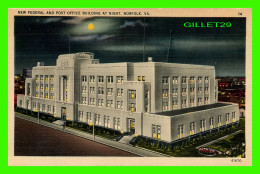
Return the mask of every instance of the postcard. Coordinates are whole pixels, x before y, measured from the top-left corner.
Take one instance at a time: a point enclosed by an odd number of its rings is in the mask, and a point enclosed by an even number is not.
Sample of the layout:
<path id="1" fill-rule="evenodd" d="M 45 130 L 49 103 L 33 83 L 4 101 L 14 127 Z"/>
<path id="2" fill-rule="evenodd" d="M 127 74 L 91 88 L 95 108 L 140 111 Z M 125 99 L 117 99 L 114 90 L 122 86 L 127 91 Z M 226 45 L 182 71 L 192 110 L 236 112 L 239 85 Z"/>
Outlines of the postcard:
<path id="1" fill-rule="evenodd" d="M 9 114 L 8 118 L 9 134 L 9 165 L 16 166 L 153 166 L 252 166 L 252 21 L 252 9 L 244 9 L 122 9 L 28 9 L 23 9 L 9 9 Z"/>

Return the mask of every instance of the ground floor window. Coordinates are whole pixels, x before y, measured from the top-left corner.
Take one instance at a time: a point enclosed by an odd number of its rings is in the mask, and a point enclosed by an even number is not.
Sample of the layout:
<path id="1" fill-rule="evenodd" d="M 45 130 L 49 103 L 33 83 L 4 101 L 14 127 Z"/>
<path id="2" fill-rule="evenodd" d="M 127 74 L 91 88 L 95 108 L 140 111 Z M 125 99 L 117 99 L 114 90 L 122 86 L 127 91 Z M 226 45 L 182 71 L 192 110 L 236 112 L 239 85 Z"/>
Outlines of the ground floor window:
<path id="1" fill-rule="evenodd" d="M 210 119 L 210 129 L 213 129 L 214 127 L 214 118 L 212 116 Z"/>
<path id="2" fill-rule="evenodd" d="M 235 116 L 235 112 L 232 112 L 232 122 L 235 122 L 236 120 Z"/>
<path id="3" fill-rule="evenodd" d="M 183 133 L 184 125 L 179 125 L 178 127 L 178 131 L 177 138 L 180 139 L 178 138 L 183 138 Z"/>
<path id="4" fill-rule="evenodd" d="M 222 126 L 222 116 L 220 114 L 218 117 L 218 127 Z"/>
<path id="5" fill-rule="evenodd" d="M 195 122 L 191 122 L 190 125 L 190 135 L 196 134 L 195 133 Z"/>
<path id="6" fill-rule="evenodd" d="M 201 133 L 203 131 L 205 131 L 205 119 L 201 120 L 200 121 L 200 129 Z"/>

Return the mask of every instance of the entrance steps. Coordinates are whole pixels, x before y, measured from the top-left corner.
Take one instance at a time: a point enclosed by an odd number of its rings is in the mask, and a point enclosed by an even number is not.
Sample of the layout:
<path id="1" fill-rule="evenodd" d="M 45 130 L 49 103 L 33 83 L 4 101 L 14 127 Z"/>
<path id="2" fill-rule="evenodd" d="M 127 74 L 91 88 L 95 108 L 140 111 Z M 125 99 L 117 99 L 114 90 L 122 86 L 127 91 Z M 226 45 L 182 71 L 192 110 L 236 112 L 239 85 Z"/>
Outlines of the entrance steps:
<path id="1" fill-rule="evenodd" d="M 134 138 L 134 134 L 132 135 L 126 135 L 121 138 L 118 142 L 125 144 L 129 144 L 130 140 L 133 138 Z"/>
<path id="2" fill-rule="evenodd" d="M 65 121 L 59 120 L 57 120 L 51 123 L 58 125 L 63 126 L 64 122 Z"/>

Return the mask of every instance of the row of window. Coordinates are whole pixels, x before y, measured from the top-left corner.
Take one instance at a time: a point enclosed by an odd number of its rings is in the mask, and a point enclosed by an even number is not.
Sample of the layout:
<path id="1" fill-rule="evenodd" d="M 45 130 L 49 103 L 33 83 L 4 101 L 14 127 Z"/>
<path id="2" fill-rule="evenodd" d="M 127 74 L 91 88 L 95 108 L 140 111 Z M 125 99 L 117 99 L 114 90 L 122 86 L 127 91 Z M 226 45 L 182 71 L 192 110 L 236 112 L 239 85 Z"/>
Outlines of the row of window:
<path id="1" fill-rule="evenodd" d="M 50 113 L 51 114 L 55 114 L 55 106 L 42 104 L 39 104 L 35 102 L 32 103 L 32 109 L 33 107 L 34 111 L 38 111 L 38 110 L 42 112 Z"/>
<path id="2" fill-rule="evenodd" d="M 83 111 L 79 111 L 78 120 L 78 121 L 83 122 L 85 122 L 89 124 L 91 123 L 96 125 L 103 126 L 108 128 L 112 128 L 118 130 L 120 130 L 120 118 L 114 117 L 113 116 L 111 121 L 111 117 L 106 115 L 103 115 L 103 118 L 102 118 L 100 114 L 94 114 L 94 118 L 93 115 L 91 112 L 86 112 L 86 114 L 85 115 Z M 102 124 L 101 119 L 104 119 Z M 112 121 L 114 122 L 111 122 Z"/>
<path id="3" fill-rule="evenodd" d="M 163 84 L 168 84 L 169 80 L 170 77 L 168 76 L 163 76 L 162 81 Z M 173 78 L 172 76 L 172 80 L 173 84 L 178 84 L 179 82 L 179 78 L 178 76 L 174 76 Z M 181 77 L 181 83 L 186 84 L 188 79 L 188 77 Z M 193 84 L 195 81 L 195 77 L 190 77 L 189 79 L 191 84 Z M 203 77 L 199 76 L 201 77 L 196 78 L 198 79 L 198 83 L 202 83 Z M 209 77 L 204 77 L 205 83 L 208 83 Z"/>
<path id="4" fill-rule="evenodd" d="M 167 111 L 168 109 L 168 102 L 162 102 L 162 109 L 163 111 Z M 177 109 L 178 107 L 178 100 L 174 100 L 173 99 L 172 104 L 173 109 Z M 181 103 L 181 107 L 184 108 L 188 107 L 187 106 L 187 100 L 183 99 Z M 195 106 L 195 99 L 193 98 L 191 99 L 190 100 L 190 105 L 191 107 Z M 197 100 L 197 104 L 198 106 L 202 105 L 202 98 L 198 98 Z M 204 98 L 204 103 L 207 104 L 209 104 L 209 98 L 207 97 Z"/>
<path id="5" fill-rule="evenodd" d="M 49 89 L 49 85 L 47 84 L 43 85 L 43 84 L 38 85 L 40 84 L 36 83 L 35 89 L 38 90 L 39 89 L 44 90 L 42 89 L 48 90 Z M 50 90 L 53 91 L 54 89 L 54 84 L 50 84 Z"/>
<path id="6" fill-rule="evenodd" d="M 173 88 L 172 90 L 172 94 L 175 98 L 178 94 L 178 88 Z M 168 97 L 168 94 L 169 90 L 167 89 L 163 89 L 162 92 L 163 97 Z M 187 95 L 187 88 L 182 88 L 182 95 Z M 194 93 L 195 88 L 193 87 L 191 87 L 190 90 L 190 94 L 193 95 Z M 204 87 L 204 90 L 205 94 L 208 94 L 209 90 L 208 92 L 209 88 L 208 87 Z M 202 92 L 202 87 L 198 87 L 198 94 L 201 94 Z"/>
<path id="7" fill-rule="evenodd" d="M 50 81 L 54 81 L 54 75 L 36 75 L 35 77 L 36 81 L 40 80 L 41 81 L 46 80 L 44 81 L 48 81 L 50 77 Z"/>
<path id="8" fill-rule="evenodd" d="M 117 88 L 117 96 L 123 96 L 123 89 L 121 88 Z M 107 95 L 113 95 L 113 90 L 114 92 L 113 88 L 107 88 Z M 98 94 L 104 94 L 104 88 L 102 87 L 98 87 Z M 90 87 L 90 92 L 91 94 L 95 94 L 96 92 L 95 90 L 97 89 L 94 87 Z M 87 93 L 87 86 L 82 86 L 82 93 Z"/>
<path id="9" fill-rule="evenodd" d="M 35 97 L 43 98 L 50 99 L 54 99 L 54 93 L 44 93 L 44 94 L 43 96 L 43 92 L 38 93 L 40 92 L 36 92 L 35 95 Z"/>
<path id="10" fill-rule="evenodd" d="M 116 108 L 119 109 L 123 109 L 123 101 L 117 101 L 116 104 Z M 113 103 L 114 104 L 113 100 L 107 100 L 107 104 L 106 107 L 114 108 L 114 107 Z M 98 106 L 104 106 L 104 99 L 98 99 Z M 90 98 L 90 105 L 96 105 L 96 103 L 95 98 Z M 83 104 L 87 104 L 87 97 L 82 97 L 82 102 Z"/>
<path id="11" fill-rule="evenodd" d="M 230 113 L 226 113 L 225 116 L 225 125 L 226 125 L 232 122 L 236 122 L 236 113 L 234 112 L 232 112 L 232 120 L 230 120 Z M 191 122 L 187 131 L 189 131 L 189 135 L 193 135 L 193 134 L 197 133 L 196 130 L 196 122 Z M 182 138 L 183 138 L 184 130 L 185 129 L 184 125 L 178 125 L 177 134 L 177 139 Z M 199 132 L 207 131 L 206 130 L 206 119 L 203 119 L 199 121 Z M 214 125 L 214 117 L 211 117 L 209 120 L 209 129 L 211 129 L 215 128 L 216 125 Z M 218 119 L 217 122 L 218 123 L 217 126 L 218 127 L 222 126 L 223 122 L 223 120 L 222 115 L 219 115 L 217 119 Z"/>
<path id="12" fill-rule="evenodd" d="M 113 83 L 114 81 L 114 77 L 112 76 L 106 76 L 106 79 L 107 83 Z M 116 76 L 117 83 L 123 83 L 123 76 Z M 97 78 L 98 82 L 103 83 L 104 81 L 104 76 L 97 76 Z M 90 82 L 94 82 L 96 81 L 96 77 L 94 76 L 89 76 L 89 80 Z M 88 76 L 81 76 L 82 83 L 83 82 L 87 82 L 87 80 Z"/>

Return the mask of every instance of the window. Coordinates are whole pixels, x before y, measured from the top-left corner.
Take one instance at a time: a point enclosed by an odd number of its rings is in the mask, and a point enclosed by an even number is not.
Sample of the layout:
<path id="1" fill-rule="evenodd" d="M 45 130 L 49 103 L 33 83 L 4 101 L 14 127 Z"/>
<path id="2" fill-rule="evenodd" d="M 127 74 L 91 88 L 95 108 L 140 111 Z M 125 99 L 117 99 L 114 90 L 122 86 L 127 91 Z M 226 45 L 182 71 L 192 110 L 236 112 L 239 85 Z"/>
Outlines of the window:
<path id="1" fill-rule="evenodd" d="M 42 111 L 45 112 L 45 104 L 42 104 Z"/>
<path id="2" fill-rule="evenodd" d="M 54 79 L 54 75 L 50 75 L 50 80 L 52 83 Z"/>
<path id="3" fill-rule="evenodd" d="M 88 112 L 86 113 L 88 122 L 89 124 L 92 119 L 91 115 L 92 117 L 92 113 L 90 112 Z"/>
<path id="4" fill-rule="evenodd" d="M 20 105 L 22 108 L 22 100 L 20 100 Z"/>
<path id="5" fill-rule="evenodd" d="M 45 98 L 48 98 L 48 93 L 45 93 Z"/>
<path id="6" fill-rule="evenodd" d="M 200 132 L 205 131 L 205 119 L 201 120 L 200 121 Z"/>
<path id="7" fill-rule="evenodd" d="M 208 104 L 208 101 L 209 97 L 205 97 L 205 104 Z"/>
<path id="8" fill-rule="evenodd" d="M 53 91 L 54 89 L 54 84 L 50 84 L 50 90 Z"/>
<path id="9" fill-rule="evenodd" d="M 43 98 L 43 92 L 40 93 L 40 98 Z"/>
<path id="10" fill-rule="evenodd" d="M 95 82 L 95 76 L 90 76 L 90 82 Z"/>
<path id="11" fill-rule="evenodd" d="M 214 127 L 214 118 L 212 116 L 210 119 L 210 129 L 213 129 Z"/>
<path id="12" fill-rule="evenodd" d="M 173 106 L 173 109 L 177 109 L 178 108 L 177 103 L 178 103 L 177 100 L 173 100 L 172 102 Z"/>
<path id="13" fill-rule="evenodd" d="M 90 93 L 95 94 L 95 87 L 90 87 Z"/>
<path id="14" fill-rule="evenodd" d="M 129 110 L 133 112 L 137 111 L 136 110 L 136 104 L 134 103 L 130 103 L 129 106 Z"/>
<path id="15" fill-rule="evenodd" d="M 187 83 L 187 77 L 182 77 L 182 82 L 183 84 Z"/>
<path id="16" fill-rule="evenodd" d="M 117 107 L 118 109 L 122 109 L 123 107 L 123 101 L 117 101 Z"/>
<path id="17" fill-rule="evenodd" d="M 37 82 L 39 79 L 39 75 L 36 75 L 35 78 Z"/>
<path id="18" fill-rule="evenodd" d="M 161 138 L 161 126 L 157 125 L 157 139 L 160 140 Z"/>
<path id="19" fill-rule="evenodd" d="M 138 76 L 138 81 L 141 81 L 141 76 Z"/>
<path id="20" fill-rule="evenodd" d="M 113 88 L 107 88 L 107 95 L 113 95 Z"/>
<path id="21" fill-rule="evenodd" d="M 195 90 L 194 86 L 193 88 L 192 86 L 190 89 L 190 95 L 193 95 Z"/>
<path id="22" fill-rule="evenodd" d="M 222 116 L 220 114 L 218 117 L 218 127 L 222 126 Z"/>
<path id="23" fill-rule="evenodd" d="M 202 87 L 198 87 L 198 94 L 201 94 L 202 90 Z"/>
<path id="24" fill-rule="evenodd" d="M 87 93 L 87 86 L 82 86 L 82 93 Z"/>
<path id="25" fill-rule="evenodd" d="M 45 81 L 48 81 L 48 75 L 45 75 Z"/>
<path id="26" fill-rule="evenodd" d="M 194 135 L 195 133 L 195 122 L 191 122 L 190 125 L 190 135 Z"/>
<path id="27" fill-rule="evenodd" d="M 202 77 L 200 77 L 202 76 L 198 77 L 198 82 L 201 83 L 202 81 Z"/>
<path id="28" fill-rule="evenodd" d="M 104 100 L 102 99 L 98 99 L 98 106 L 104 106 Z"/>
<path id="29" fill-rule="evenodd" d="M 45 90 L 48 90 L 48 84 L 45 84 Z"/>
<path id="30" fill-rule="evenodd" d="M 168 110 L 168 102 L 162 102 L 162 110 L 164 111 Z"/>
<path id="31" fill-rule="evenodd" d="M 226 125 L 229 124 L 229 120 L 230 118 L 229 117 L 230 113 L 226 113 L 225 115 L 226 119 Z"/>
<path id="32" fill-rule="evenodd" d="M 123 83 L 123 76 L 117 76 L 117 83 Z"/>
<path id="33" fill-rule="evenodd" d="M 183 133 L 184 125 L 180 125 L 179 124 L 178 129 L 177 139 L 183 138 Z"/>
<path id="34" fill-rule="evenodd" d="M 117 96 L 123 96 L 123 89 L 119 88 L 117 90 Z"/>
<path id="35" fill-rule="evenodd" d="M 142 81 L 145 81 L 145 76 L 142 76 Z"/>
<path id="36" fill-rule="evenodd" d="M 40 89 L 43 89 L 43 84 L 40 84 Z"/>
<path id="37" fill-rule="evenodd" d="M 185 97 L 186 93 L 186 88 L 182 88 L 182 95 L 184 95 Z"/>
<path id="38" fill-rule="evenodd" d="M 82 76 L 82 82 L 87 82 L 87 76 Z"/>
<path id="39" fill-rule="evenodd" d="M 152 137 L 155 138 L 156 138 L 156 125 L 152 125 Z"/>
<path id="40" fill-rule="evenodd" d="M 54 99 L 54 94 L 52 93 L 50 93 L 50 99 Z"/>
<path id="41" fill-rule="evenodd" d="M 168 78 L 170 77 L 164 76 L 163 75 L 162 82 L 164 84 L 168 84 Z"/>
<path id="42" fill-rule="evenodd" d="M 113 83 L 113 76 L 107 76 L 107 83 Z"/>
<path id="43" fill-rule="evenodd" d="M 98 87 L 98 94 L 104 94 L 104 92 L 103 87 Z"/>
<path id="44" fill-rule="evenodd" d="M 173 88 L 172 91 L 173 97 L 177 97 L 178 88 Z"/>
<path id="45" fill-rule="evenodd" d="M 104 77 L 102 76 L 98 76 L 98 82 L 104 82 Z"/>
<path id="46" fill-rule="evenodd" d="M 201 105 L 202 103 L 202 99 L 200 98 L 198 98 L 198 105 Z"/>
<path id="47" fill-rule="evenodd" d="M 90 98 L 90 105 L 95 105 L 95 98 Z"/>
<path id="48" fill-rule="evenodd" d="M 192 98 L 191 100 L 190 98 L 190 104 L 192 108 L 194 105 L 194 98 Z"/>
<path id="49" fill-rule="evenodd" d="M 113 108 L 113 100 L 107 100 L 107 107 L 109 107 Z"/>
<path id="50" fill-rule="evenodd" d="M 55 114 L 55 106 L 53 106 L 53 114 Z"/>
<path id="51" fill-rule="evenodd" d="M 173 84 L 177 84 L 178 82 L 178 77 L 174 76 L 176 77 L 173 77 Z"/>
<path id="52" fill-rule="evenodd" d="M 205 87 L 205 94 L 208 94 L 209 90 L 208 92 L 209 88 L 207 87 Z"/>
<path id="53" fill-rule="evenodd" d="M 184 108 L 188 105 L 186 105 L 186 100 L 184 100 L 186 99 L 182 100 L 182 108 Z"/>
<path id="54" fill-rule="evenodd" d="M 129 90 L 129 98 L 132 99 L 136 99 L 136 90 Z"/>
<path id="55" fill-rule="evenodd" d="M 209 77 L 205 77 L 205 83 L 208 83 Z"/>
<path id="56" fill-rule="evenodd" d="M 120 118 L 117 118 L 117 127 L 119 131 L 120 129 Z"/>
<path id="57" fill-rule="evenodd" d="M 168 97 L 168 89 L 163 89 L 163 97 Z"/>
<path id="58" fill-rule="evenodd" d="M 194 82 L 195 77 L 190 77 L 190 83 L 193 84 Z"/>
<path id="59" fill-rule="evenodd" d="M 40 75 L 40 79 L 42 82 L 43 78 L 43 75 Z"/>
<path id="60" fill-rule="evenodd" d="M 235 112 L 232 112 L 232 122 L 236 122 L 236 117 Z"/>
<path id="61" fill-rule="evenodd" d="M 87 104 L 87 97 L 82 97 L 82 102 L 83 104 Z"/>

